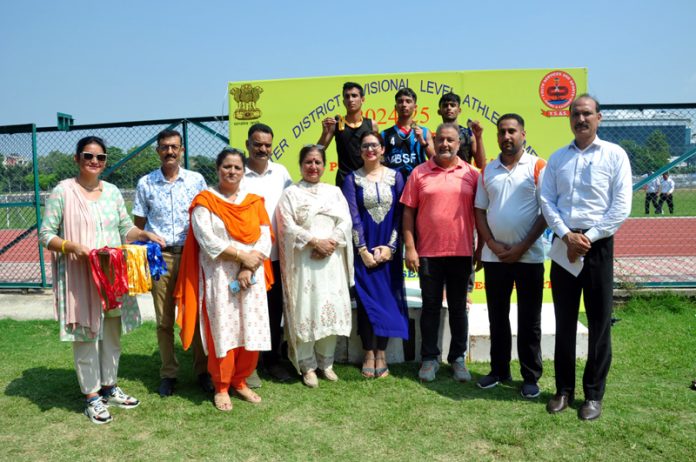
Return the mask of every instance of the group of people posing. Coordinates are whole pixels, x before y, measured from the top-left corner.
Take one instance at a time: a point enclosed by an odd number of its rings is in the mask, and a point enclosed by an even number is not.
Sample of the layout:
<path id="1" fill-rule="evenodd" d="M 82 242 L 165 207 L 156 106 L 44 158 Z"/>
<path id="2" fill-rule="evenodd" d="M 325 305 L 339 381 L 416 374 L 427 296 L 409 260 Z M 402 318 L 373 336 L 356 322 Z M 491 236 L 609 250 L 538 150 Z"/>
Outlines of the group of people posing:
<path id="1" fill-rule="evenodd" d="M 178 323 L 184 349 L 193 348 L 194 369 L 202 389 L 213 394 L 216 409 L 232 410 L 231 392 L 246 402 L 259 403 L 257 364 L 278 381 L 293 377 L 284 365 L 283 337 L 287 344 L 287 356 L 306 387 L 318 387 L 320 377 L 333 382 L 339 379 L 333 367 L 337 336 L 349 336 L 352 328 L 351 297 L 357 305 L 357 328 L 364 352 L 361 374 L 368 379 L 389 376 L 386 352 L 389 338 L 409 338 L 403 266 L 418 273 L 421 290 L 421 364 L 417 377 L 426 382 L 435 380 L 440 366 L 439 331 L 443 300 L 446 295 L 451 340 L 446 358 L 456 381 L 472 380 L 465 361 L 468 335 L 467 292 L 474 270 L 483 266 L 491 334 L 491 371 L 476 382 L 484 390 L 511 379 L 510 295 L 516 286 L 518 305 L 518 346 L 523 398 L 538 398 L 541 373 L 540 325 L 545 256 L 539 238 L 548 225 L 565 247 L 567 262 L 585 261 L 577 277 L 553 261 L 551 273 L 556 320 L 555 370 L 557 391 L 547 405 L 549 413 L 561 412 L 573 403 L 575 383 L 575 339 L 580 297 L 583 293 L 589 328 L 589 352 L 583 380 L 585 399 L 578 416 L 588 420 L 599 417 L 611 357 L 610 324 L 612 305 L 613 235 L 631 210 L 631 175 L 627 154 L 619 147 L 595 136 L 601 117 L 599 103 L 587 94 L 576 98 L 571 107 L 570 124 L 576 138 L 545 161 L 525 152 L 525 125 L 520 114 L 505 114 L 496 121 L 499 155 L 487 165 L 480 123 L 458 124 L 460 97 L 451 93 L 442 96 L 438 112 L 444 120 L 435 132 L 413 123 L 417 95 L 406 87 L 395 94 L 397 125 L 379 133 L 376 122 L 362 117 L 363 88 L 352 81 L 342 87 L 346 115 L 324 119 L 319 144 L 305 145 L 299 153 L 301 179 L 294 184 L 285 166 L 272 161 L 273 130 L 260 122 L 249 127 L 246 151 L 225 147 L 216 158 L 218 185 L 208 186 L 200 174 L 180 167 L 184 149 L 180 133 L 165 129 L 156 140 L 162 167 L 139 179 L 131 221 L 118 188 L 98 178 L 107 162 L 106 144 L 97 136 L 81 139 L 75 153 L 78 175 L 61 182 L 50 195 L 40 233 L 41 243 L 54 252 L 54 287 L 61 339 L 72 342 L 78 381 L 87 401 L 85 413 L 97 425 L 112 421 L 109 407 L 135 408 L 140 402 L 116 385 L 121 335 L 141 323 L 134 297 L 124 296 L 119 310 L 104 306 L 90 280 L 89 250 L 138 240 L 158 242 L 169 271 L 152 285 L 161 360 L 159 393 L 163 398 L 175 393 L 179 366 L 174 350 L 174 324 Z M 325 147 L 335 140 L 338 157 L 337 187 L 320 182 L 326 166 Z"/>

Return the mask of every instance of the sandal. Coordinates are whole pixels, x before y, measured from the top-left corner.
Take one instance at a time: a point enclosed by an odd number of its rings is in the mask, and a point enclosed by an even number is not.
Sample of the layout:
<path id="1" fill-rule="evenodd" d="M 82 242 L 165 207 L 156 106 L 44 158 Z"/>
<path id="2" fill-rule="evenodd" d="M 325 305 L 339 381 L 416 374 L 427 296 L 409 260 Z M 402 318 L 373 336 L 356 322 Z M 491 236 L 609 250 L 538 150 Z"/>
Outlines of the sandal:
<path id="1" fill-rule="evenodd" d="M 216 408 L 221 411 L 226 412 L 231 411 L 233 406 L 230 398 L 229 394 L 225 392 L 226 393 L 215 393 L 213 401 Z"/>
<path id="2" fill-rule="evenodd" d="M 385 356 L 376 356 L 375 359 L 375 378 L 380 378 L 387 377 L 389 374 L 389 370 L 386 363 L 386 359 Z M 384 366 L 385 367 L 377 367 L 377 361 L 381 361 Z"/>
<path id="3" fill-rule="evenodd" d="M 374 369 L 375 357 L 369 358 L 366 356 L 363 361 L 361 372 L 362 376 L 366 378 L 374 378 L 375 376 L 375 367 Z M 372 363 L 373 367 L 369 367 L 370 363 Z"/>
<path id="4" fill-rule="evenodd" d="M 250 388 L 247 385 L 243 388 L 235 390 L 235 394 L 241 399 L 245 401 L 253 404 L 257 404 L 262 401 L 261 397 L 257 394 Z"/>

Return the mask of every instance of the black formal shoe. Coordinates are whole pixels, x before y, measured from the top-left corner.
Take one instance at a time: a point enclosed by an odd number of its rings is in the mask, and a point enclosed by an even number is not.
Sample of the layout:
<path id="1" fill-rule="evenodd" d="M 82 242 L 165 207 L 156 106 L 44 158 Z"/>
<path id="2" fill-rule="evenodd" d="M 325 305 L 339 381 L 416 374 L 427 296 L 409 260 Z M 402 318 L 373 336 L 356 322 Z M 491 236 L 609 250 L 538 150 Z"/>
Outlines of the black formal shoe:
<path id="1" fill-rule="evenodd" d="M 597 400 L 585 400 L 583 404 L 579 410 L 578 415 L 581 420 L 593 420 L 598 418 L 601 416 L 602 408 L 602 402 Z"/>
<path id="2" fill-rule="evenodd" d="M 175 378 L 162 378 L 158 389 L 159 395 L 164 398 L 170 396 L 174 394 L 174 390 L 177 379 Z"/>
<path id="3" fill-rule="evenodd" d="M 553 414 L 561 412 L 571 405 L 574 399 L 572 394 L 563 393 L 554 395 L 548 402 L 546 406 L 546 410 L 550 413 Z"/>
<path id="4" fill-rule="evenodd" d="M 214 386 L 212 382 L 211 377 L 209 373 L 203 373 L 198 375 L 198 382 L 200 387 L 203 392 L 209 394 L 214 392 L 215 390 Z"/>
<path id="5" fill-rule="evenodd" d="M 280 364 L 273 364 L 266 368 L 266 372 L 275 379 L 281 382 L 285 382 L 290 380 L 292 378 L 290 374 L 285 367 Z"/>

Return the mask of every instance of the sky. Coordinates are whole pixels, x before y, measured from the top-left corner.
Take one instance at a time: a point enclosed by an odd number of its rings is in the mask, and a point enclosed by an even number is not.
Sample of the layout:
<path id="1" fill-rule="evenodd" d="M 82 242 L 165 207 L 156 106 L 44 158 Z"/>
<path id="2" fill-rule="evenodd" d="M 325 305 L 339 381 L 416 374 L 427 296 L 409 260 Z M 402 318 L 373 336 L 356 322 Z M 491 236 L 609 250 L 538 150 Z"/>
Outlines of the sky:
<path id="1" fill-rule="evenodd" d="M 589 89 L 602 103 L 696 103 L 696 0 L 631 1 L 611 0 L 575 2 L 547 1 L 379 1 L 363 2 L 313 1 L 152 1 L 0 0 L 0 125 L 35 123 L 39 126 L 56 126 L 56 112 L 72 113 L 76 124 L 84 124 L 218 115 L 227 114 L 227 82 L 238 81 L 364 74 L 468 70 L 588 67 Z"/>

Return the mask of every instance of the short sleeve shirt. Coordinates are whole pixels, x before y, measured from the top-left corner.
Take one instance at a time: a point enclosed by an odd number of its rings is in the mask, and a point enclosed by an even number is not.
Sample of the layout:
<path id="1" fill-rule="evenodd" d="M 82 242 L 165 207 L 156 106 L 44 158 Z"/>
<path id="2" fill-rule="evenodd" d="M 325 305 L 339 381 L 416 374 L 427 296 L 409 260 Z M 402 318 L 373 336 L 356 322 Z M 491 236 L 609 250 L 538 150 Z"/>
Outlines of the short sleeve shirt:
<path id="1" fill-rule="evenodd" d="M 475 200 L 475 207 L 486 211 L 487 222 L 495 240 L 510 245 L 516 244 L 524 240 L 541 213 L 540 188 L 543 171 L 539 173 L 539 179 L 535 178 L 535 168 L 538 161 L 542 163 L 539 167 L 545 166 L 545 161 L 525 152 L 514 167 L 510 171 L 501 163 L 499 157 L 487 165 L 483 173 L 480 177 Z M 518 261 L 525 263 L 540 263 L 544 261 L 542 240 L 538 239 Z M 489 262 L 499 262 L 498 257 L 485 245 L 482 251 L 482 261 Z"/>
<path id="2" fill-rule="evenodd" d="M 160 169 L 155 170 L 142 178 L 138 181 L 133 209 L 133 215 L 148 219 L 144 230 L 150 231 L 162 237 L 166 242 L 167 246 L 179 246 L 184 244 L 189 227 L 189 207 L 194 197 L 201 191 L 207 188 L 206 182 L 201 174 L 180 167 L 177 179 L 171 182 L 166 180 Z"/>
<path id="3" fill-rule="evenodd" d="M 452 167 L 444 169 L 431 159 L 415 168 L 407 181 L 401 200 L 404 205 L 416 209 L 416 249 L 420 257 L 472 256 L 474 222 L 473 207 L 479 173 L 479 171 L 457 157 L 457 163 Z"/>

